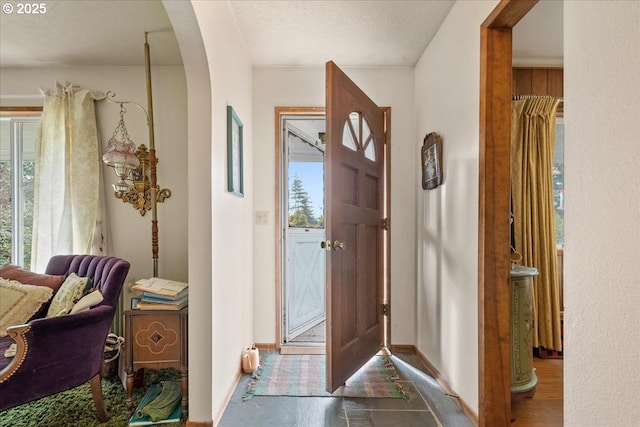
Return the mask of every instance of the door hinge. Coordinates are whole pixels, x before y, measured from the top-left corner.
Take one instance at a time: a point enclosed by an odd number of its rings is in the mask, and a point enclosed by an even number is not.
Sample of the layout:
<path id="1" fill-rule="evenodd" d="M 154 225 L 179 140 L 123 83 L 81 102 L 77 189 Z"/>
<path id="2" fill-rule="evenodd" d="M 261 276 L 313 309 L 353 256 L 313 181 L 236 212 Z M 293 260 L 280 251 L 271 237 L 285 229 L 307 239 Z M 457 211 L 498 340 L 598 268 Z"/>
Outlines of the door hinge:
<path id="1" fill-rule="evenodd" d="M 390 230 L 389 229 L 389 223 L 388 218 L 381 218 L 380 224 L 381 222 L 381 227 L 386 231 Z"/>
<path id="2" fill-rule="evenodd" d="M 383 303 L 382 306 L 382 312 L 385 316 L 389 314 L 389 310 L 390 308 L 388 303 Z"/>

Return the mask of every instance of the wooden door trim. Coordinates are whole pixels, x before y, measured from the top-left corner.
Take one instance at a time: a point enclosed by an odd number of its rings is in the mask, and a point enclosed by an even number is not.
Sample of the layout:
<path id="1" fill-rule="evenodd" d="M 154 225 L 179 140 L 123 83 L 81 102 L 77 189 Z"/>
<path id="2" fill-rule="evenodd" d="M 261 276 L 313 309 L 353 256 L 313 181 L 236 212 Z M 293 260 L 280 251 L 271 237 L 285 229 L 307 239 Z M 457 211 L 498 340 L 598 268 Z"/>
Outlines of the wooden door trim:
<path id="1" fill-rule="evenodd" d="M 384 168 L 385 192 L 386 201 L 385 210 L 386 208 L 385 216 L 387 220 L 386 241 L 384 248 L 386 252 L 385 262 L 386 272 L 384 279 L 384 295 L 386 295 L 386 303 L 388 306 L 388 311 L 383 320 L 383 344 L 387 347 L 391 347 L 391 324 L 390 320 L 391 312 L 391 251 L 390 253 L 391 245 L 391 107 L 380 107 L 384 115 L 384 126 L 385 140 L 383 144 L 386 164 Z"/>
<path id="2" fill-rule="evenodd" d="M 534 7 L 538 0 L 502 0 L 481 25 L 480 82 L 480 130 L 478 256 L 478 305 L 479 393 L 478 426 L 509 426 L 511 421 L 510 369 L 509 270 L 510 239 L 509 220 L 510 137 L 512 49 L 512 28 Z"/>

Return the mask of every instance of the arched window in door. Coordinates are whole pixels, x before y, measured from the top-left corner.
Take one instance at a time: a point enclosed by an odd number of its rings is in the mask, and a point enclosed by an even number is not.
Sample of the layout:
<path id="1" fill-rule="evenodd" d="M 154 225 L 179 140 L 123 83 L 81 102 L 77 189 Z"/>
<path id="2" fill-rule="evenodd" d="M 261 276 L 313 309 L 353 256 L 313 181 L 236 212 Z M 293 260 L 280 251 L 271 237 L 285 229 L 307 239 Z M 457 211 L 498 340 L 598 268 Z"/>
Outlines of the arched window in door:
<path id="1" fill-rule="evenodd" d="M 354 151 L 364 150 L 364 157 L 372 161 L 376 161 L 375 141 L 368 122 L 365 116 L 359 112 L 351 112 L 343 127 L 343 133 L 342 144 L 346 147 Z"/>

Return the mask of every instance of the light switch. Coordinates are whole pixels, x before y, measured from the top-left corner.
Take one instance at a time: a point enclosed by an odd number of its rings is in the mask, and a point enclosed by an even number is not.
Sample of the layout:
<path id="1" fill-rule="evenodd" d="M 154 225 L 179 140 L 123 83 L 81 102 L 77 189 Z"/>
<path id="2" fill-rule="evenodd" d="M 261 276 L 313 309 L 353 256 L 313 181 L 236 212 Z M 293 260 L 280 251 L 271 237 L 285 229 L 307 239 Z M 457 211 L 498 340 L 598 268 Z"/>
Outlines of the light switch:
<path id="1" fill-rule="evenodd" d="M 268 211 L 256 211 L 255 214 L 255 224 L 258 225 L 267 225 L 268 223 Z"/>

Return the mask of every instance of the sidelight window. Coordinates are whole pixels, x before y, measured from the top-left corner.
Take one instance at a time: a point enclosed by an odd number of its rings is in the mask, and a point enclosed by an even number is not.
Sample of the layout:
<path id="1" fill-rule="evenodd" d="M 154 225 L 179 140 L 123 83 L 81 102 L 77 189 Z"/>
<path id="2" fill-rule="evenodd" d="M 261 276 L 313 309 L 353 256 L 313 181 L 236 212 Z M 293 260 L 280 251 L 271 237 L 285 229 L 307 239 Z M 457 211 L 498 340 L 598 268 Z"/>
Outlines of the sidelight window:
<path id="1" fill-rule="evenodd" d="M 26 268 L 30 268 L 31 252 L 31 242 L 33 222 L 34 190 L 35 158 L 36 138 L 39 122 L 39 112 L 37 117 L 31 116 L 27 117 L 20 115 L 7 115 L 0 117 L 0 265 L 10 261 Z"/>

